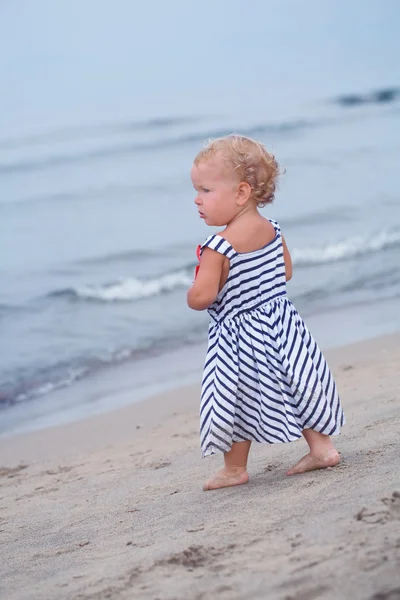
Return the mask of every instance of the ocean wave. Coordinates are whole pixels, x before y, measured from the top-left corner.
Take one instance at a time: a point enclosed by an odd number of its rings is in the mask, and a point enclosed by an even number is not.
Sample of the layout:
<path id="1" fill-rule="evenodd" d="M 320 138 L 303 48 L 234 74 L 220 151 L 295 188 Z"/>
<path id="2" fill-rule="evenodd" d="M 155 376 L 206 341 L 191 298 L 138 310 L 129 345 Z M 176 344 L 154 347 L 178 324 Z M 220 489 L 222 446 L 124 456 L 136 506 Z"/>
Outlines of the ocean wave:
<path id="1" fill-rule="evenodd" d="M 400 282 L 400 271 L 390 268 L 379 271 L 380 272 L 373 271 L 369 274 L 364 274 L 358 277 L 357 276 L 351 281 L 341 286 L 339 291 L 346 292 L 350 292 L 367 290 L 378 291 L 385 289 L 383 288 L 394 289 L 392 288 L 398 289 Z"/>
<path id="2" fill-rule="evenodd" d="M 85 162 L 90 162 L 143 152 L 162 150 L 182 145 L 202 143 L 205 139 L 221 137 L 232 133 L 232 128 L 212 128 L 185 134 L 177 136 L 145 142 L 128 142 L 104 146 L 82 152 L 50 154 L 40 158 L 30 157 L 15 160 L 14 162 L 0 163 L 0 173 L 7 174 L 26 171 L 33 171 L 62 166 Z M 268 133 L 288 134 L 321 125 L 324 121 L 298 120 L 272 124 L 261 124 L 241 129 L 241 134 L 249 136 L 261 136 Z"/>
<path id="3" fill-rule="evenodd" d="M 140 346 L 132 347 L 121 347 L 105 352 L 98 351 L 97 355 L 75 357 L 67 361 L 50 363 L 46 366 L 18 372 L 9 375 L 4 383 L 0 383 L 0 409 L 6 409 L 17 404 L 47 395 L 53 392 L 69 387 L 77 382 L 106 369 L 133 360 L 141 360 L 167 353 L 172 349 L 198 343 L 207 334 L 202 325 L 191 330 L 192 337 L 186 332 L 179 332 L 175 335 L 142 340 Z"/>
<path id="4" fill-rule="evenodd" d="M 182 288 L 186 288 L 192 284 L 195 263 L 184 266 L 179 270 L 149 279 L 144 279 L 131 277 L 123 278 L 115 282 L 96 285 L 87 285 L 62 289 L 50 292 L 46 297 L 55 298 L 61 298 L 78 301 L 119 302 L 137 301 L 173 291 Z M 372 236 L 354 236 L 341 241 L 323 246 L 316 246 L 290 249 L 293 263 L 296 267 L 306 267 L 349 260 L 370 253 L 377 252 L 394 247 L 400 246 L 400 230 L 382 231 Z M 135 255 L 135 251 L 120 255 L 121 260 Z M 115 256 L 103 259 L 113 261 Z"/>
<path id="5" fill-rule="evenodd" d="M 6 407 L 11 406 L 24 401 L 44 396 L 54 391 L 67 387 L 80 380 L 89 374 L 89 368 L 83 367 L 65 369 L 65 373 L 53 379 L 53 374 L 49 371 L 47 380 L 45 374 L 41 379 L 40 374 L 24 381 L 8 385 L 2 385 L 0 388 L 0 406 Z"/>
<path id="6" fill-rule="evenodd" d="M 120 252 L 91 257 L 77 260 L 75 264 L 80 265 L 104 265 L 116 263 L 127 262 L 131 263 L 133 261 L 140 259 L 154 258 L 157 254 L 157 250 L 145 250 L 138 249 L 134 250 L 129 250 L 124 252 Z"/>
<path id="7" fill-rule="evenodd" d="M 191 284 L 193 277 L 190 276 L 187 270 L 180 270 L 152 279 L 127 278 L 116 282 L 103 285 L 88 285 L 75 288 L 69 288 L 53 292 L 48 296 L 76 300 L 106 302 L 119 302 L 134 301 L 159 295 L 163 293 L 170 292 L 177 288 L 186 287 Z"/>
<path id="8" fill-rule="evenodd" d="M 387 104 L 396 101 L 400 96 L 400 88 L 394 87 L 389 88 L 382 88 L 368 93 L 340 95 L 335 101 L 340 105 L 348 107 L 353 106 L 357 106 L 363 104 Z"/>
<path id="9" fill-rule="evenodd" d="M 14 382 L 3 383 L 0 387 L 0 407 L 8 407 L 24 401 L 44 396 L 54 391 L 67 387 L 89 375 L 117 361 L 119 357 L 110 355 L 110 357 L 97 358 L 89 357 L 82 357 L 68 362 L 49 365 L 45 368 L 38 368 L 35 372 L 29 373 L 14 373 Z"/>
<path id="10" fill-rule="evenodd" d="M 114 184 L 116 185 L 94 186 L 67 192 L 59 192 L 34 196 L 11 198 L 7 196 L 0 198 L 0 205 L 5 205 L 12 208 L 24 206 L 41 205 L 71 202 L 97 202 L 103 200 L 113 200 L 123 198 L 131 199 L 133 195 L 154 193 L 163 194 L 174 189 L 174 183 L 167 183 L 159 184 L 151 182 L 147 184 L 125 185 Z"/>
<path id="11" fill-rule="evenodd" d="M 98 351 L 95 355 L 74 357 L 68 362 L 50 364 L 46 367 L 11 374 L 3 378 L 0 387 L 0 406 L 6 407 L 35 398 L 40 397 L 69 386 L 95 372 L 127 360 L 140 360 L 146 356 L 167 353 L 174 345 L 179 346 L 187 343 L 190 336 L 198 341 L 201 333 L 193 335 L 194 329 L 189 330 L 185 329 L 174 334 L 140 340 L 137 345 L 104 352 Z M 382 299 L 397 298 L 400 292 L 400 276 L 388 263 L 385 268 L 363 273 L 358 271 L 353 278 L 343 281 L 339 278 L 332 284 L 323 285 L 315 278 L 308 279 L 308 284 L 311 288 L 293 295 L 293 302 L 306 315 L 357 304 L 364 304 Z M 55 302 L 59 298 L 80 302 L 94 302 L 105 303 L 135 301 L 188 287 L 193 280 L 193 264 L 188 267 L 156 278 L 145 280 L 130 278 L 123 279 L 118 282 L 95 286 L 90 285 L 56 291 L 47 296 Z M 332 248 L 339 245 L 312 248 L 313 254 L 307 256 L 303 253 L 312 249 L 304 249 L 300 262 L 307 265 L 320 264 L 329 260 L 344 260 L 349 256 L 354 256 L 355 249 L 360 253 L 380 251 L 392 244 L 399 245 L 400 233 L 391 231 L 374 236 L 367 245 L 355 244 L 349 246 L 350 237 L 347 241 L 347 248 L 351 248 L 350 254 L 345 252 L 333 253 Z M 1 305 L 8 311 L 14 307 Z M 203 322 L 199 328 L 202 333 Z M 380 261 L 376 261 L 376 265 L 380 266 Z M 296 255 L 296 248 L 292 253 Z"/>
<path id="12" fill-rule="evenodd" d="M 371 292 L 375 302 L 379 294 L 379 299 L 399 297 L 400 291 L 400 273 L 396 272 L 392 267 L 378 272 L 374 269 L 370 272 L 363 272 L 349 280 L 343 281 L 339 279 L 333 283 L 331 282 L 324 287 L 317 285 L 311 285 L 307 290 L 297 293 L 293 298 L 294 305 L 301 304 L 308 308 L 312 307 L 315 308 L 315 303 L 328 300 L 330 306 L 338 301 L 341 307 L 349 306 L 355 303 L 369 302 L 371 298 Z"/>
<path id="13" fill-rule="evenodd" d="M 50 143 L 62 143 L 114 135 L 129 134 L 133 132 L 161 130 L 183 125 L 189 125 L 205 121 L 203 116 L 183 117 L 158 117 L 137 121 L 127 119 L 120 121 L 97 123 L 86 125 L 77 125 L 41 132 L 5 138 L 0 138 L 0 150 L 43 145 Z M 400 97 L 400 88 L 395 87 L 382 88 L 364 93 L 355 93 L 343 94 L 333 99 L 341 106 L 355 106 L 370 103 L 380 104 L 393 102 Z M 249 128 L 248 132 L 278 131 L 293 130 L 311 123 L 307 121 L 298 120 L 266 125 L 262 125 Z M 222 134 L 217 133 L 209 135 L 215 138 Z"/>
<path id="14" fill-rule="evenodd" d="M 140 346 L 119 348 L 108 352 L 100 352 L 95 356 L 82 356 L 73 358 L 69 361 L 54 363 L 30 372 L 22 372 L 11 374 L 0 385 L 0 409 L 6 409 L 17 404 L 47 395 L 53 392 L 69 387 L 77 382 L 103 370 L 131 360 L 141 360 L 151 356 L 167 355 L 172 349 L 180 347 L 189 347 L 202 341 L 206 333 L 203 322 L 197 327 L 193 325 L 190 331 L 181 331 L 176 334 L 152 339 L 142 340 Z M 377 302 L 375 276 L 361 278 L 349 285 L 343 285 L 339 284 L 332 294 L 332 288 L 321 288 L 315 287 L 293 297 L 294 302 L 304 315 L 315 314 L 356 305 L 365 305 Z M 379 288 L 379 300 L 385 300 L 400 298 L 399 282 L 398 278 L 387 289 L 383 286 Z M 362 297 L 344 293 L 357 289 L 357 282 L 375 293 Z M 391 279 L 391 271 L 387 271 L 386 275 Z"/>
<path id="15" fill-rule="evenodd" d="M 6 311 L 11 309 L 14 308 L 10 305 L 2 303 L 0 303 L 0 311 Z"/>
<path id="16" fill-rule="evenodd" d="M 167 118 L 160 117 L 139 122 L 126 121 L 104 124 L 75 126 L 37 134 L 0 139 L 0 150 L 27 150 L 26 155 L 0 163 L 0 173 L 4 174 L 27 171 L 33 171 L 73 164 L 99 161 L 121 156 L 167 149 L 187 144 L 198 144 L 209 138 L 214 138 L 227 135 L 238 128 L 230 126 L 218 127 L 205 125 L 205 117 L 185 117 Z M 300 118 L 273 123 L 260 123 L 239 128 L 242 134 L 252 137 L 261 137 L 267 135 L 289 135 L 310 129 L 335 125 L 346 117 L 337 115 L 314 118 Z M 336 104 L 345 107 L 369 104 L 390 104 L 400 99 L 400 87 L 388 87 L 365 93 L 343 94 L 333 99 Z M 91 140 L 98 140 L 98 146 L 94 148 L 68 151 L 61 144 L 80 143 Z M 148 141 L 132 139 L 137 134 L 150 133 L 154 131 L 156 138 Z M 46 155 L 34 156 L 35 148 L 44 147 L 49 144 L 54 146 L 54 150 L 47 149 Z M 165 136 L 172 128 L 181 126 L 182 132 Z M 116 141 L 116 137 L 129 136 L 127 140 Z M 203 123 L 201 128 L 195 128 L 199 122 Z M 162 137 L 157 137 L 158 131 Z"/>
<path id="17" fill-rule="evenodd" d="M 125 121 L 90 125 L 74 126 L 36 134 L 0 139 L 0 149 L 12 149 L 30 146 L 44 145 L 50 143 L 62 143 L 89 139 L 107 136 L 107 135 L 124 134 L 145 130 L 155 130 L 195 123 L 203 119 L 199 117 L 161 117 L 140 121 Z"/>
<path id="18" fill-rule="evenodd" d="M 1 304 L 0 302 L 0 318 L 6 316 L 10 314 L 14 317 L 16 313 L 24 313 L 28 310 L 27 306 L 19 304 Z"/>
<path id="19" fill-rule="evenodd" d="M 301 214 L 300 215 L 284 217 L 278 220 L 283 229 L 289 228 L 296 229 L 304 226 L 308 227 L 311 225 L 319 225 L 327 223 L 337 222 L 340 223 L 344 221 L 348 222 L 354 218 L 354 216 L 349 208 L 349 207 L 339 205 L 334 209 Z"/>
<path id="20" fill-rule="evenodd" d="M 0 318 L 5 316 L 6 315 L 11 311 L 13 311 L 13 307 L 9 305 L 5 304 L 0 304 Z"/>
<path id="21" fill-rule="evenodd" d="M 389 230 L 387 231 L 382 231 L 376 234 L 367 236 L 354 236 L 347 239 L 323 246 L 317 246 L 305 248 L 294 248 L 291 252 L 293 264 L 297 266 L 308 266 L 347 260 L 359 256 L 393 247 L 400 245 L 400 230 Z"/>

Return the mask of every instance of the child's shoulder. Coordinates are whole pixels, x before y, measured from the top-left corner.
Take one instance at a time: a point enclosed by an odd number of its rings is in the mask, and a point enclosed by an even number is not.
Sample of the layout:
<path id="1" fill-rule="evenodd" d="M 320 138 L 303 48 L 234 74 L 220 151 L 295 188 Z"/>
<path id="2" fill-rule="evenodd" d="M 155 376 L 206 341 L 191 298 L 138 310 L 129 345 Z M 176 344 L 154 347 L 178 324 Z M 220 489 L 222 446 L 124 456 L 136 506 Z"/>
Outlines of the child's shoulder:
<path id="1" fill-rule="evenodd" d="M 216 234 L 219 238 L 223 238 L 239 253 L 243 253 L 255 251 L 261 248 L 273 240 L 280 231 L 280 227 L 276 221 L 262 217 L 255 222 L 249 222 L 244 226 L 238 227 L 228 226 L 224 229 Z"/>

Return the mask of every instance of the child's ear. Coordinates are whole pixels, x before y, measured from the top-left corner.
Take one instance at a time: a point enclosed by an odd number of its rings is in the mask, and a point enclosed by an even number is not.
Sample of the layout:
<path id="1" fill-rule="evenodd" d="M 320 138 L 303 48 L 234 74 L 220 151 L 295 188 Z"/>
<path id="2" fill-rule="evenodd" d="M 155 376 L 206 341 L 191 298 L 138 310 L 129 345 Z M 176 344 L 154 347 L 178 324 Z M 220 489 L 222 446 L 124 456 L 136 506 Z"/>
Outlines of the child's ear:
<path id="1" fill-rule="evenodd" d="M 242 182 L 238 184 L 237 193 L 237 201 L 236 201 L 239 206 L 244 206 L 249 199 L 251 195 L 251 186 L 246 182 Z"/>

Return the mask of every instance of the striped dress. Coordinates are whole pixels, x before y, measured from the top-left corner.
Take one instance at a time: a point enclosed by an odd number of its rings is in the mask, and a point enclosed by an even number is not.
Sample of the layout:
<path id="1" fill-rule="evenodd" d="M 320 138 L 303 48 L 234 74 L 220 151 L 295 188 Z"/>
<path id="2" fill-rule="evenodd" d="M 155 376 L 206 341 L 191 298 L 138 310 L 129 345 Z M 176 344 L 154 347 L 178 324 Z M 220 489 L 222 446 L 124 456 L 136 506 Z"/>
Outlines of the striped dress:
<path id="1" fill-rule="evenodd" d="M 334 379 L 319 348 L 287 295 L 284 258 L 281 232 L 278 223 L 272 221 L 276 234 L 275 238 L 263 248 L 249 253 L 237 253 L 224 238 L 212 234 L 200 248 L 208 247 L 226 256 L 230 262 L 229 278 L 208 310 L 210 318 L 208 347 L 202 382 L 201 405 L 201 447 L 203 456 L 229 451 L 233 442 L 248 440 L 266 443 L 290 442 L 299 438 L 303 429 L 309 428 L 328 435 L 337 435 L 345 421 Z"/>

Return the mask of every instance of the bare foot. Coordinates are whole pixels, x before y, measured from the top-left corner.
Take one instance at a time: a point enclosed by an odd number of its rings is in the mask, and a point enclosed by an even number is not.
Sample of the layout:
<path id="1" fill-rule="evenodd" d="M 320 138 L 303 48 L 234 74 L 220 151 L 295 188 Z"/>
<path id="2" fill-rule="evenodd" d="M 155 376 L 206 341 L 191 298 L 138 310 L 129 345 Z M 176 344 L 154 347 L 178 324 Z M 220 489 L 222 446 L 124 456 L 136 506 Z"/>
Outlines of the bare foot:
<path id="1" fill-rule="evenodd" d="M 314 470 L 330 467 L 337 465 L 340 461 L 340 455 L 334 448 L 324 455 L 320 456 L 315 456 L 310 453 L 306 455 L 292 468 L 287 472 L 287 475 L 293 475 L 303 473 Z"/>
<path id="2" fill-rule="evenodd" d="M 203 487 L 204 491 L 208 491 L 222 488 L 227 487 L 245 484 L 248 482 L 249 478 L 248 474 L 246 470 L 237 472 L 230 472 L 223 469 L 214 475 L 205 483 Z"/>

